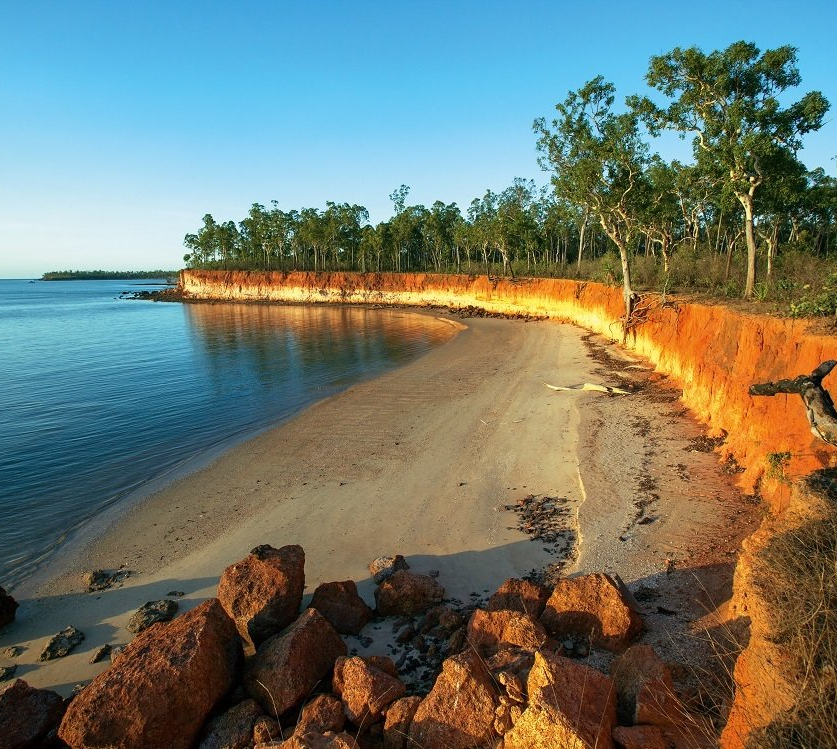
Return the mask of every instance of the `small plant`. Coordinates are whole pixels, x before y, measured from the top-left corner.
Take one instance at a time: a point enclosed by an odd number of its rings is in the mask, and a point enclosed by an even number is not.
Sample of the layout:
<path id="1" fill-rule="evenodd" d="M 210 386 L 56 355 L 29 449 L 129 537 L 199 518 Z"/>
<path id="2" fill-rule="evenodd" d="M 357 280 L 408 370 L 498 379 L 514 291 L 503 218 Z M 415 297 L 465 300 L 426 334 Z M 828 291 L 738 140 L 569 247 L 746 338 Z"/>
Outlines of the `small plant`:
<path id="1" fill-rule="evenodd" d="M 766 473 L 767 477 L 779 481 L 787 481 L 785 474 L 785 470 L 793 455 L 789 452 L 778 452 L 768 453 L 767 458 L 768 467 Z"/>

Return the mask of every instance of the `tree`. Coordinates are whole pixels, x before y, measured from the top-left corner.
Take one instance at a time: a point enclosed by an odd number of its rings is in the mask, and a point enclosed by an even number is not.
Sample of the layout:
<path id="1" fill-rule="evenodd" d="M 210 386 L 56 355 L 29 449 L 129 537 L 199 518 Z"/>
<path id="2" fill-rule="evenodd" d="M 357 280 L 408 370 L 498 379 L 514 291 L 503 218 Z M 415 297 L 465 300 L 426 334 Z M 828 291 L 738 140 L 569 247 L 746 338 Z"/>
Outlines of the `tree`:
<path id="1" fill-rule="evenodd" d="M 778 163 L 777 152 L 785 152 L 794 157 L 801 144 L 801 136 L 820 127 L 830 105 L 820 92 L 808 92 L 796 103 L 783 107 L 777 97 L 788 88 L 799 86 L 801 79 L 796 63 L 796 48 L 785 46 L 762 53 L 754 44 L 740 41 L 723 50 L 706 54 L 696 47 L 676 48 L 667 54 L 651 58 L 646 79 L 650 85 L 673 99 L 666 108 L 659 108 L 647 98 L 633 100 L 654 131 L 664 128 L 695 134 L 694 146 L 697 163 L 709 162 L 723 170 L 726 187 L 731 190 L 743 208 L 747 255 L 747 277 L 744 296 L 749 299 L 754 292 L 756 248 L 754 223 L 757 191 L 767 181 L 776 177 L 768 171 L 770 163 Z"/>
<path id="2" fill-rule="evenodd" d="M 543 118 L 536 120 L 533 127 L 539 136 L 537 147 L 542 155 L 539 159 L 540 167 L 553 172 L 552 181 L 558 195 L 588 209 L 598 217 L 602 229 L 617 247 L 621 262 L 624 300 L 626 313 L 623 331 L 627 332 L 636 298 L 631 286 L 629 243 L 638 226 L 638 213 L 642 205 L 643 173 L 648 160 L 647 147 L 640 135 L 638 115 L 633 111 L 617 114 L 612 111 L 616 88 L 599 76 L 577 91 L 571 92 L 563 103 L 556 105 L 558 116 L 549 128 Z"/>

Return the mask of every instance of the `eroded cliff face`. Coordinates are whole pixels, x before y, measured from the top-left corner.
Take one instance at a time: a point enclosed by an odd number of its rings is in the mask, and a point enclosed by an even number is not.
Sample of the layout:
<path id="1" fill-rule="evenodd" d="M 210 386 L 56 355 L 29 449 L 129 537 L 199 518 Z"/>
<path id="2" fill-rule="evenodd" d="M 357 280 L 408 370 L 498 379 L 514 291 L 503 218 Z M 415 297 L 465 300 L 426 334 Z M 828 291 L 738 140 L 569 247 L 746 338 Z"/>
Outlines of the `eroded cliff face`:
<path id="1" fill-rule="evenodd" d="M 726 307 L 674 302 L 662 306 L 658 300 L 645 300 L 644 322 L 631 331 L 626 344 L 682 388 L 682 400 L 715 434 L 728 433 L 721 458 L 733 458 L 744 470 L 739 479 L 744 492 L 758 491 L 769 505 L 771 515 L 743 551 L 737 568 L 731 615 L 754 619 L 749 645 L 736 667 L 737 697 L 723 744 L 728 747 L 742 747 L 750 730 L 765 723 L 792 703 L 792 691 L 777 665 L 782 659 L 759 620 L 760 604 L 750 583 L 751 557 L 764 538 L 780 529 L 791 497 L 790 481 L 763 480 L 772 454 L 789 453 L 790 459 L 783 467 L 783 479 L 791 479 L 837 463 L 837 452 L 812 436 L 799 396 L 751 397 L 747 391 L 750 385 L 810 372 L 825 359 L 837 359 L 837 338 L 807 333 L 807 322 L 746 314 Z M 536 315 L 565 320 L 614 339 L 621 337 L 619 318 L 623 310 L 620 290 L 598 284 L 551 279 L 496 280 L 466 275 L 226 272 L 189 270 L 181 273 L 181 291 L 186 298 L 238 301 L 272 301 L 290 303 L 351 303 L 457 307 L 476 306 L 493 312 Z"/>

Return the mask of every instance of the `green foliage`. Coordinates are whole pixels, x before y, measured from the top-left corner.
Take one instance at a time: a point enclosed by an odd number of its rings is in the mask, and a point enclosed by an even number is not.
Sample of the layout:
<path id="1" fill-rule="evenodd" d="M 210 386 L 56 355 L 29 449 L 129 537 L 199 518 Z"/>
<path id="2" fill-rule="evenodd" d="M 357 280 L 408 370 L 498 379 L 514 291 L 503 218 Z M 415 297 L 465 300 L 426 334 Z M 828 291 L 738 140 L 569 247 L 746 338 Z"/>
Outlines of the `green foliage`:
<path id="1" fill-rule="evenodd" d="M 43 274 L 40 280 L 50 281 L 61 280 L 116 280 L 139 279 L 164 279 L 175 278 L 179 275 L 177 270 L 159 270 L 137 271 L 74 270 L 52 271 Z"/>
<path id="2" fill-rule="evenodd" d="M 837 315 L 837 271 L 828 274 L 821 286 L 814 291 L 809 283 L 803 287 L 804 295 L 796 301 L 790 303 L 790 309 L 792 316 L 826 316 Z"/>

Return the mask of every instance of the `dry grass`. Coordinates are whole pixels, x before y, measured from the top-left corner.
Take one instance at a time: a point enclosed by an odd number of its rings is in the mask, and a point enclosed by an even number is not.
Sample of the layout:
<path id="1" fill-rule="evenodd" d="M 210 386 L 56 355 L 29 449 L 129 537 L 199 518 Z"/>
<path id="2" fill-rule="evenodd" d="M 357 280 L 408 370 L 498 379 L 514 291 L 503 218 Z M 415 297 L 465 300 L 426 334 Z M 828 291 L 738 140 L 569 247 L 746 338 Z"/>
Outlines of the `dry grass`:
<path id="1" fill-rule="evenodd" d="M 816 474 L 809 480 L 811 516 L 796 528 L 776 535 L 758 555 L 756 573 L 757 584 L 772 616 L 771 626 L 775 642 L 787 649 L 798 678 L 798 703 L 794 709 L 777 717 L 771 724 L 755 732 L 748 743 L 749 749 L 811 749 L 818 747 L 837 747 L 837 471 L 824 471 Z"/>

